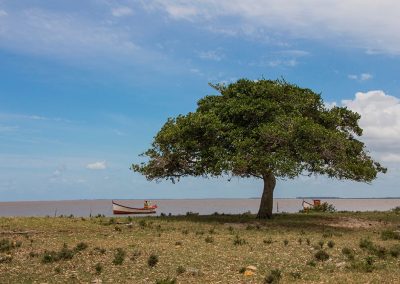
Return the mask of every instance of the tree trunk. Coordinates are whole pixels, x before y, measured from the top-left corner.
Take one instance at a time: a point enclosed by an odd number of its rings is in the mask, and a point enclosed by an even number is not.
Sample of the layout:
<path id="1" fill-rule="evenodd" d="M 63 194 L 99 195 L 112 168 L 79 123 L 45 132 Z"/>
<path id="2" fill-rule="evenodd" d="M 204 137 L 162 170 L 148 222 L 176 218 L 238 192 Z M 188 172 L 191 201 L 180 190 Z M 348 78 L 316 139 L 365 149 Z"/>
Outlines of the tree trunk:
<path id="1" fill-rule="evenodd" d="M 263 219 L 268 218 L 272 218 L 273 202 L 273 192 L 276 184 L 276 180 L 272 172 L 267 174 L 263 175 L 264 186 L 263 193 L 261 199 L 259 211 L 258 210 L 257 218 L 261 218 Z"/>

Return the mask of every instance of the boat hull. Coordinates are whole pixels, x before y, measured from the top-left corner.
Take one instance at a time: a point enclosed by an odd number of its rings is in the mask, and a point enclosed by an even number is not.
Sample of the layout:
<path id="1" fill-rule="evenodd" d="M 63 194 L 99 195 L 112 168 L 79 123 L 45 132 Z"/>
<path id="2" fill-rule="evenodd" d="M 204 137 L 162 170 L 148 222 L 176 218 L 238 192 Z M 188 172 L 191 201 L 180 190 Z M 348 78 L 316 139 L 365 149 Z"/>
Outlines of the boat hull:
<path id="1" fill-rule="evenodd" d="M 157 205 L 154 205 L 147 208 L 135 208 L 126 206 L 112 202 L 113 212 L 113 214 L 119 215 L 126 214 L 155 214 L 156 212 Z"/>

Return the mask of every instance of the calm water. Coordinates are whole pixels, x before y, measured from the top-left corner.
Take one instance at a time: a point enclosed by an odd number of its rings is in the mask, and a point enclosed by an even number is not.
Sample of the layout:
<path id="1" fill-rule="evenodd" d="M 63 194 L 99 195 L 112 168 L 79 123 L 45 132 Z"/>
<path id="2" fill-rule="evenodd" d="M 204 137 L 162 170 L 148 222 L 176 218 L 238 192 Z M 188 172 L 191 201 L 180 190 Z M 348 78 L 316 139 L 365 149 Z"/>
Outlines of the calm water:
<path id="1" fill-rule="evenodd" d="M 0 216 L 45 216 L 64 215 L 85 216 L 101 214 L 112 216 L 111 200 L 72 200 L 70 201 L 38 201 L 16 202 L 0 202 Z M 153 200 L 158 206 L 157 214 L 164 213 L 172 213 L 173 215 L 184 214 L 189 211 L 204 214 L 211 214 L 215 212 L 224 213 L 242 213 L 248 211 L 256 214 L 261 199 L 189 199 L 175 200 Z M 358 211 L 383 211 L 388 210 L 400 205 L 400 199 L 322 199 L 323 202 L 327 202 L 334 205 L 337 210 Z M 274 212 L 277 212 L 277 206 L 280 212 L 298 212 L 301 208 L 302 199 L 274 199 Z M 143 200 L 115 200 L 122 204 L 133 207 L 143 207 Z"/>

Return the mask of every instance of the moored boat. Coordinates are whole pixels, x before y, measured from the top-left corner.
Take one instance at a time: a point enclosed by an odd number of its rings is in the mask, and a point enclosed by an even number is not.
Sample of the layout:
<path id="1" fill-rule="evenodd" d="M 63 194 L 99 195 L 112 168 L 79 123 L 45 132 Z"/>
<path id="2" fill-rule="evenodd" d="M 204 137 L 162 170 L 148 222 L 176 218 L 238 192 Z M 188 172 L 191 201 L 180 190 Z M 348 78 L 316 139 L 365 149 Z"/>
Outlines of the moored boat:
<path id="1" fill-rule="evenodd" d="M 157 205 L 147 206 L 149 207 L 137 208 L 131 207 L 119 204 L 113 201 L 112 202 L 113 214 L 152 214 L 156 213 L 156 211 Z"/>

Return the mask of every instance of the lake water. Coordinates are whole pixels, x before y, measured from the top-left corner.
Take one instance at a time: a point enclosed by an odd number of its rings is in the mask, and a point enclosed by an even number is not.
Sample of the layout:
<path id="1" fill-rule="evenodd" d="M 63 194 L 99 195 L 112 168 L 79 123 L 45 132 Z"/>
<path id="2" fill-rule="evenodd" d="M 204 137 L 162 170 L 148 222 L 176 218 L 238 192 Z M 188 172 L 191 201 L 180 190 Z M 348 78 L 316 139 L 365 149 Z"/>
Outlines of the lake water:
<path id="1" fill-rule="evenodd" d="M 37 201 L 15 202 L 0 202 L 0 216 L 45 216 L 64 215 L 85 216 L 101 214 L 108 216 L 112 216 L 112 211 L 111 200 L 72 200 L 66 201 Z M 257 213 L 260 201 L 259 199 L 167 199 L 165 200 L 152 200 L 152 203 L 158 205 L 157 214 L 163 213 L 176 215 L 188 212 L 193 212 L 203 214 L 211 214 L 215 212 L 230 214 L 241 213 L 249 211 L 253 213 Z M 389 210 L 400 205 L 400 199 L 321 199 L 322 202 L 327 202 L 334 205 L 337 210 L 354 211 L 384 211 Z M 301 208 L 302 199 L 274 199 L 274 213 L 278 212 L 298 212 Z M 143 200 L 114 200 L 121 204 L 133 207 L 143 207 Z M 305 200 L 311 202 L 311 200 Z"/>

